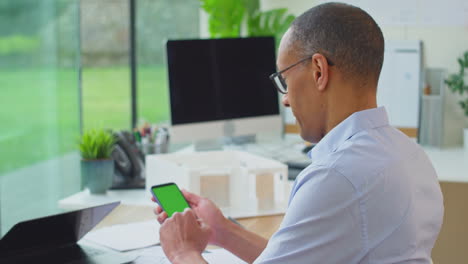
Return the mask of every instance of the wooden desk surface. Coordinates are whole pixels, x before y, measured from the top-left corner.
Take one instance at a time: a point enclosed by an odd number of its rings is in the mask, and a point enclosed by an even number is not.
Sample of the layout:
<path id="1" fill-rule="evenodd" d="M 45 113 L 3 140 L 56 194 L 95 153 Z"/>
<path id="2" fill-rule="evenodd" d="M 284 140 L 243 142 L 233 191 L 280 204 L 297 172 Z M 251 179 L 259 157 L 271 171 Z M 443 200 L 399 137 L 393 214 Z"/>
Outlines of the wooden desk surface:
<path id="1" fill-rule="evenodd" d="M 456 183 L 441 183 L 442 190 L 444 194 L 445 213 L 443 226 L 438 239 L 432 252 L 432 256 L 434 263 L 465 263 L 468 258 L 468 251 L 466 250 L 468 227 L 466 224 L 468 220 L 468 205 L 466 202 L 468 195 L 468 183 L 464 184 Z M 96 228 L 118 224 L 122 224 L 142 221 L 154 219 L 156 222 L 152 207 L 146 206 L 120 205 L 109 214 Z M 273 233 L 278 229 L 284 215 L 276 215 L 274 216 L 255 217 L 249 218 L 237 219 L 245 228 L 266 238 L 270 238 Z"/>
<path id="2" fill-rule="evenodd" d="M 106 226 L 151 220 L 152 219 L 156 220 L 152 207 L 144 206 L 120 205 L 115 209 L 95 228 L 101 228 Z M 247 229 L 264 237 L 269 239 L 278 228 L 283 218 L 283 215 L 277 215 L 273 216 L 267 216 L 238 219 L 236 220 Z"/>

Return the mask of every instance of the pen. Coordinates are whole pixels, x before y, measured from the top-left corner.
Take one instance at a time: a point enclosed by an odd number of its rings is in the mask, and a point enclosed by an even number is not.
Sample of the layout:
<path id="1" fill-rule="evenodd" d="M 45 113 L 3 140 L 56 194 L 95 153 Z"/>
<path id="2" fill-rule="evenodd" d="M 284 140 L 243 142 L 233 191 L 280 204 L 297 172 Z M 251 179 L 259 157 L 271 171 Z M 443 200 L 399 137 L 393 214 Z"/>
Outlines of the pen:
<path id="1" fill-rule="evenodd" d="M 136 128 L 134 131 L 134 137 L 136 142 L 141 143 L 141 137 L 140 133 Z"/>

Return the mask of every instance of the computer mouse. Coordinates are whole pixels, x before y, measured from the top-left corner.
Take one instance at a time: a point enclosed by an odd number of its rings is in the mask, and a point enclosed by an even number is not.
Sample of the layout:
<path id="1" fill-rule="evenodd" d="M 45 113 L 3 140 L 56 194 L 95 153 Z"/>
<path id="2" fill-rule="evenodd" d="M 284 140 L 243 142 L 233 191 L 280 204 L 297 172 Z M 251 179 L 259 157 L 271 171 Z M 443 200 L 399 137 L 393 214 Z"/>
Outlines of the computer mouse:
<path id="1" fill-rule="evenodd" d="M 311 145 L 307 146 L 302 149 L 302 153 L 306 154 L 316 145 Z"/>

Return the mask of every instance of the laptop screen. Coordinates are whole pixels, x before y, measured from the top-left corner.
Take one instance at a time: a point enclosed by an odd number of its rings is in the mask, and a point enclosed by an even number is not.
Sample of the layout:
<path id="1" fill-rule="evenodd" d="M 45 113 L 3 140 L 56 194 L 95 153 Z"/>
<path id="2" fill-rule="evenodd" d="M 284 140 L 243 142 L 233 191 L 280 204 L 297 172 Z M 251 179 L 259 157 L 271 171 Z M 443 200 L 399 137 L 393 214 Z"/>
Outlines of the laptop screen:
<path id="1" fill-rule="evenodd" d="M 0 241 L 0 255 L 3 255 L 18 251 L 39 248 L 53 247 L 67 245 L 75 243 L 79 240 L 94 227 L 121 202 L 116 202 L 99 206 L 79 210 L 40 218 L 21 222 L 15 225 Z"/>

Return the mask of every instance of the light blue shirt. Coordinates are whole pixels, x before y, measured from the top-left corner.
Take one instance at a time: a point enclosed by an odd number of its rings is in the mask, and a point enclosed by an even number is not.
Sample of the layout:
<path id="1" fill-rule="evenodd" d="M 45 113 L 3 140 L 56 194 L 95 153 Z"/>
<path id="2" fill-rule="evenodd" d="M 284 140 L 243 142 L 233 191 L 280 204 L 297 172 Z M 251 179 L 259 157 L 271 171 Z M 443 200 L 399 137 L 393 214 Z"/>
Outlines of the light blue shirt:
<path id="1" fill-rule="evenodd" d="M 279 230 L 273 235 L 265 249 L 254 263 L 317 263 L 321 264 L 382 263 L 430 263 L 431 252 L 441 227 L 443 216 L 443 199 L 436 173 L 423 150 L 412 140 L 396 129 L 389 125 L 385 109 L 381 107 L 354 113 L 329 132 L 309 153 L 312 163 L 296 179 L 291 194 L 288 208 Z"/>

